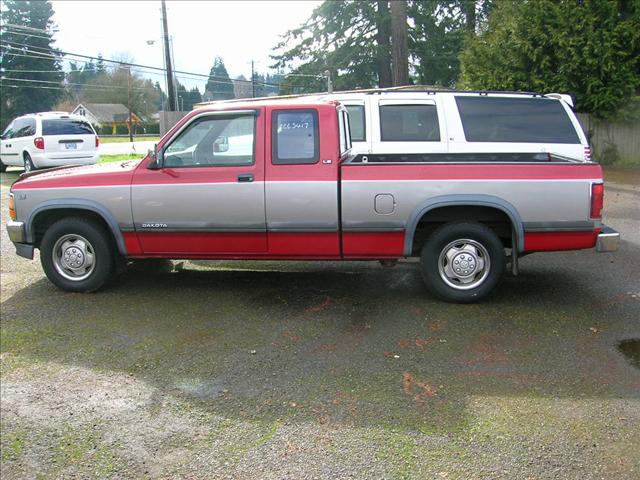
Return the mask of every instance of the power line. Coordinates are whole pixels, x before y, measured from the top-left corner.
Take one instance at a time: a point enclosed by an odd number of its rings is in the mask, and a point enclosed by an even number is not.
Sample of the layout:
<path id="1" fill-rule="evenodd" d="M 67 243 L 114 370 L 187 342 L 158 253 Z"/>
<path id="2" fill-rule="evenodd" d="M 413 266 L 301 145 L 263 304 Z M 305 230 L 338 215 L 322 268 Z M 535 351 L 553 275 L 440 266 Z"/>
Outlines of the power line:
<path id="1" fill-rule="evenodd" d="M 96 57 L 57 50 L 57 53 L 64 56 L 69 56 L 89 59 L 94 60 L 100 60 L 104 62 L 134 67 L 140 69 L 145 69 L 152 70 L 164 73 L 167 71 L 163 68 L 108 59 L 101 57 Z M 190 72 L 174 70 L 174 73 L 196 77 L 216 80 L 228 83 L 231 79 L 225 79 L 224 77 L 214 76 Z M 42 50 L 44 48 L 15 41 L 11 41 L 8 48 L 13 48 L 21 50 L 14 45 Z M 31 51 L 30 53 L 44 55 L 44 58 L 56 58 L 58 57 L 48 52 Z M 268 86 L 280 87 L 276 84 L 269 84 L 265 82 L 255 82 Z M 251 80 L 234 80 L 238 82 L 251 83 Z M 295 85 L 299 87 L 303 85 Z M 12 53 L 11 53 L 11 55 L 17 55 Z"/>
<path id="2" fill-rule="evenodd" d="M 129 87 L 113 85 L 96 85 L 77 83 L 64 82 L 64 85 L 83 86 L 83 87 L 98 88 L 121 89 L 126 89 Z M 11 77 L 3 77 L 2 80 L 9 80 L 27 82 L 43 83 L 54 84 L 60 84 L 61 82 L 43 80 L 31 79 L 23 79 Z M 147 90 L 146 88 L 138 87 L 131 87 L 131 89 L 136 90 Z"/>

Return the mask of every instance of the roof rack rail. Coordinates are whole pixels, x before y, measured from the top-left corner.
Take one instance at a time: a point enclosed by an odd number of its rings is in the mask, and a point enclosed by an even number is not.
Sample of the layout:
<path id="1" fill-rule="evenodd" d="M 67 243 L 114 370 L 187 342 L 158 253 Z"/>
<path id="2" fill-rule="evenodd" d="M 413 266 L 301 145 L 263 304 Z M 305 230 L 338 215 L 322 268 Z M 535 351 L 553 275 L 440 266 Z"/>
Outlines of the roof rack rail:
<path id="1" fill-rule="evenodd" d="M 538 92 L 516 91 L 480 90 L 457 90 L 444 87 L 429 85 L 408 85 L 394 87 L 376 88 L 358 89 L 339 91 L 335 91 L 331 93 L 325 92 L 305 93 L 252 98 L 244 98 L 225 100 L 218 100 L 202 102 L 195 104 L 193 108 L 200 108 L 213 105 L 241 102 L 255 102 L 259 101 L 289 99 L 315 96 L 313 97 L 358 93 L 371 95 L 393 93 L 425 93 L 429 94 L 446 93 L 460 93 L 486 95 L 491 94 L 500 94 L 519 95 L 537 97 L 542 97 L 546 96 Z"/>

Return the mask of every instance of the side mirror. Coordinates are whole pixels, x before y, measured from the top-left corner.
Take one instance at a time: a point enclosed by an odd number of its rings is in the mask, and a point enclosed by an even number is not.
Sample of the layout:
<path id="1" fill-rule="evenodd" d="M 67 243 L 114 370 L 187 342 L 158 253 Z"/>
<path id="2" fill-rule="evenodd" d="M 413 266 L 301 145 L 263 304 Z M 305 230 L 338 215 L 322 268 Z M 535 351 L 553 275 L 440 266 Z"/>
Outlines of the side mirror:
<path id="1" fill-rule="evenodd" d="M 153 151 L 149 150 L 148 153 L 152 160 L 148 165 L 147 168 L 153 170 L 157 170 L 163 168 L 163 159 L 162 150 L 158 150 L 157 144 L 155 144 Z"/>
<path id="2" fill-rule="evenodd" d="M 213 146 L 213 152 L 216 153 L 223 153 L 228 151 L 229 149 L 228 137 L 224 136 L 220 136 L 214 141 Z"/>

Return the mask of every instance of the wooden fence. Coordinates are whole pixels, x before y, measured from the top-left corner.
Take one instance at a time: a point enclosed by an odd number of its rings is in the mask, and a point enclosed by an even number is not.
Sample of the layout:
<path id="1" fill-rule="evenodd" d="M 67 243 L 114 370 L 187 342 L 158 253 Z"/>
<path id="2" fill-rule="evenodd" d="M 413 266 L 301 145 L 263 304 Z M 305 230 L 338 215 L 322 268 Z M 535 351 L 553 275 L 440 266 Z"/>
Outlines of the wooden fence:
<path id="1" fill-rule="evenodd" d="M 640 120 L 633 120 L 621 122 L 597 119 L 589 114 L 582 113 L 578 113 L 577 116 L 584 130 L 588 137 L 593 150 L 592 154 L 592 158 L 603 163 L 613 163 L 618 162 L 640 164 Z"/>

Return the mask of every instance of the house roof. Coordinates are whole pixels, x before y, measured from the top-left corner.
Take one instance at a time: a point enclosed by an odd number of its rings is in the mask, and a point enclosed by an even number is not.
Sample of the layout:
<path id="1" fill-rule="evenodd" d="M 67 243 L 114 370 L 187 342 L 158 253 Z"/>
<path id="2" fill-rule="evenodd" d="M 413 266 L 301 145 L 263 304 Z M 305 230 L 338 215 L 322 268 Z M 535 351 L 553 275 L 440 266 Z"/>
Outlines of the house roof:
<path id="1" fill-rule="evenodd" d="M 125 122 L 127 121 L 129 114 L 128 108 L 124 104 L 102 103 L 84 103 L 75 108 L 82 106 L 96 118 L 100 123 Z M 132 118 L 134 121 L 139 118 L 132 111 Z"/>

